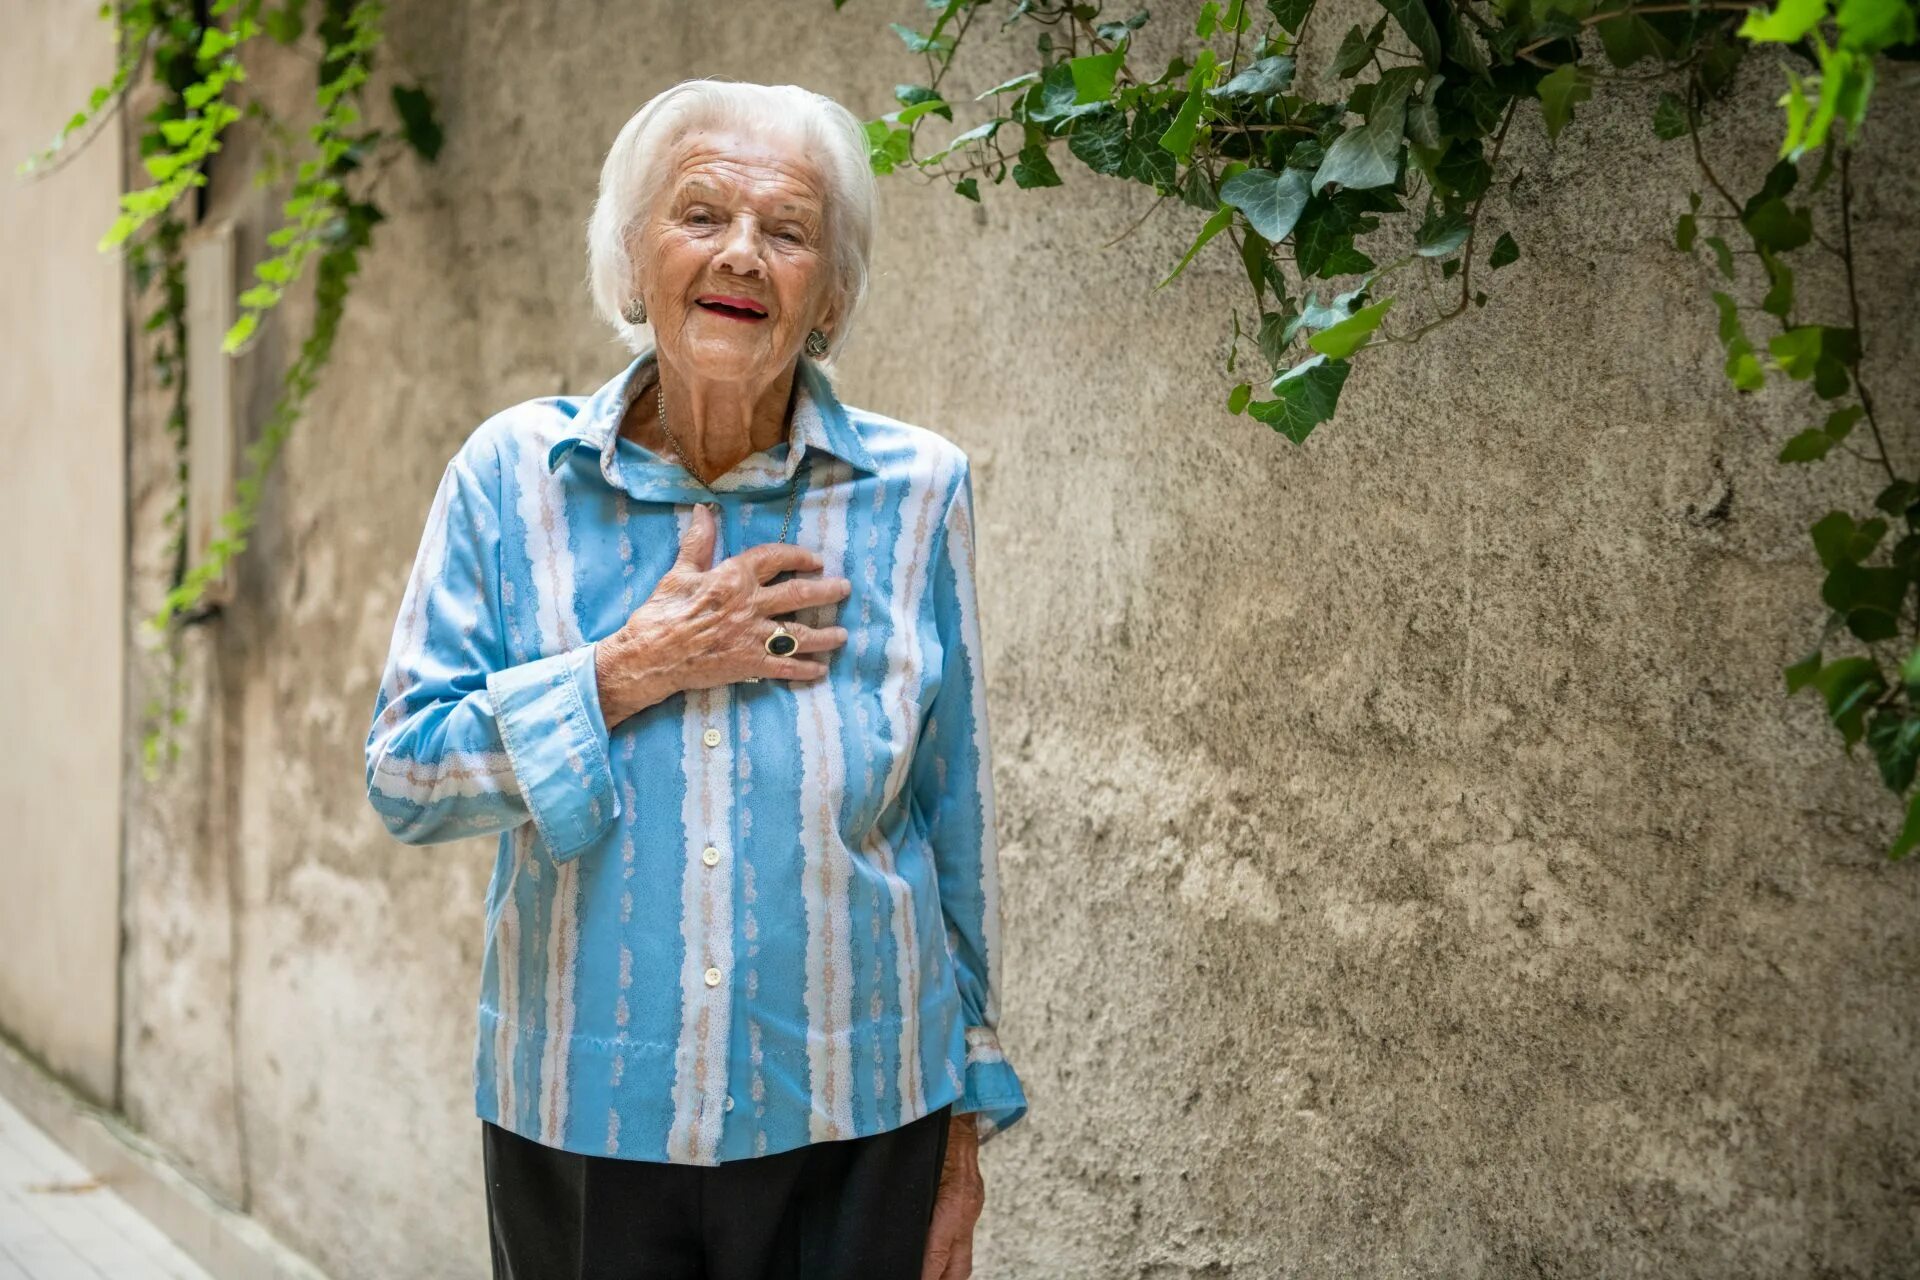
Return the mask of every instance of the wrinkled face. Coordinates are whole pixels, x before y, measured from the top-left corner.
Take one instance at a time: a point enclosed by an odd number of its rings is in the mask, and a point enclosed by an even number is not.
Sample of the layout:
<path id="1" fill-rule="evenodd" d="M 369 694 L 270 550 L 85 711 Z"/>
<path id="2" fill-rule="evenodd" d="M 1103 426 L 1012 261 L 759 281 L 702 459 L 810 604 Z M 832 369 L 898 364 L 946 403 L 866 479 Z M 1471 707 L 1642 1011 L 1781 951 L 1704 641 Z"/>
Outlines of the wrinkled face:
<path id="1" fill-rule="evenodd" d="M 830 268 L 825 237 L 825 188 L 813 163 L 784 138 L 763 139 L 733 131 L 698 130 L 677 144 L 665 189 L 638 239 L 636 258 L 650 323 L 663 358 L 699 376 L 747 380 L 770 377 L 795 359 L 810 328 L 819 327 L 831 337 Z"/>

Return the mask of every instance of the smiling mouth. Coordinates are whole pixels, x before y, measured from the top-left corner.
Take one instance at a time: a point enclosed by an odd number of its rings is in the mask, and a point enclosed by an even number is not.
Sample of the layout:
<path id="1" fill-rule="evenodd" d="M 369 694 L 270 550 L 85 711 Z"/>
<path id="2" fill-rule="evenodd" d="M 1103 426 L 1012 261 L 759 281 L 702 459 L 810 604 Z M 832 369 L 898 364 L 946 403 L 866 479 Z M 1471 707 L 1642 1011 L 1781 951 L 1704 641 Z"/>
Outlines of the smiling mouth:
<path id="1" fill-rule="evenodd" d="M 735 319 L 750 322 L 763 320 L 767 317 L 765 311 L 712 299 L 698 299 L 695 304 L 713 313 Z"/>

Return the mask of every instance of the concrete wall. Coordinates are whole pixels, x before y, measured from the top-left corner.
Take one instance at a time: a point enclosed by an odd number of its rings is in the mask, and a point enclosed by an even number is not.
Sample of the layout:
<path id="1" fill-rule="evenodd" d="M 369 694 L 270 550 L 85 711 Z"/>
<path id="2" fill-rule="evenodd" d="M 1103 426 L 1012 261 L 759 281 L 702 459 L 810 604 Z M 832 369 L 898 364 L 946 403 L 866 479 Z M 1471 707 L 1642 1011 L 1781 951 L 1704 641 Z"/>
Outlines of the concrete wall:
<path id="1" fill-rule="evenodd" d="M 1173 205 L 1108 251 L 1153 198 L 1067 165 L 1064 191 L 988 190 L 984 208 L 906 179 L 887 180 L 874 301 L 844 375 L 848 399 L 947 433 L 974 455 L 1005 889 L 1005 1041 L 1029 1085 L 1033 1115 L 987 1151 L 981 1277 L 1913 1274 L 1920 874 L 1878 861 L 1893 810 L 1862 762 L 1845 760 L 1812 700 L 1784 700 L 1777 671 L 1815 636 L 1821 616 L 1804 526 L 1865 483 L 1843 466 L 1789 473 L 1770 458 L 1804 407 L 1726 391 L 1704 276 L 1661 246 L 1694 178 L 1685 149 L 1651 137 L 1652 87 L 1610 86 L 1550 150 L 1534 114 L 1517 121 L 1507 152 L 1527 177 L 1486 213 L 1524 244 L 1486 309 L 1356 372 L 1340 418 L 1300 449 L 1224 409 L 1225 308 L 1246 303 L 1231 254 L 1205 254 L 1175 288 L 1150 290 L 1196 229 Z M 380 179 L 381 225 L 326 381 L 274 477 L 231 611 L 187 638 L 195 738 L 171 779 L 131 795 L 126 1108 L 199 1171 L 341 1277 L 484 1275 L 485 1218 L 468 1070 L 489 842 L 410 849 L 387 840 L 363 799 L 361 744 L 398 597 L 443 460 L 485 415 L 532 394 L 591 391 L 625 360 L 587 309 L 581 236 L 604 147 L 646 96 L 689 74 L 804 82 L 873 115 L 918 67 L 883 24 L 923 6 L 396 3 L 384 65 L 426 78 L 448 129 L 439 165 L 397 164 Z M 1913 408 L 1912 169 L 1883 141 L 1861 197 L 1876 373 L 1887 405 Z M 158 603 L 154 538 L 170 466 L 153 388 L 135 384 L 135 605 Z M 1776 135 L 1774 70 L 1758 59 L 1711 141 L 1762 165 Z M 273 209 L 247 185 L 244 135 L 209 194 L 260 251 Z M 296 304 L 241 370 L 257 421 L 307 312 Z M 984 89 L 1018 64 L 989 39 L 955 83 Z M 290 107 L 311 71 L 297 58 L 251 83 Z M 1162 55 L 1198 6 L 1158 6 L 1144 45 Z M 1306 63 L 1323 66 L 1345 23 L 1326 15 Z"/>
<path id="2" fill-rule="evenodd" d="M 0 682 L 0 812 L 8 818 L 0 859 L 0 1030 L 94 1102 L 114 1103 L 120 921 L 126 535 L 123 271 L 94 247 L 112 217 L 120 185 L 121 119 L 107 115 L 83 148 L 83 133 L 70 138 L 61 167 L 26 181 L 14 169 L 49 143 L 95 85 L 112 77 L 115 51 L 108 27 L 91 20 L 91 6 L 0 0 L 0 161 L 0 352 Z M 75 218 L 76 207 L 98 211 L 94 219 Z"/>

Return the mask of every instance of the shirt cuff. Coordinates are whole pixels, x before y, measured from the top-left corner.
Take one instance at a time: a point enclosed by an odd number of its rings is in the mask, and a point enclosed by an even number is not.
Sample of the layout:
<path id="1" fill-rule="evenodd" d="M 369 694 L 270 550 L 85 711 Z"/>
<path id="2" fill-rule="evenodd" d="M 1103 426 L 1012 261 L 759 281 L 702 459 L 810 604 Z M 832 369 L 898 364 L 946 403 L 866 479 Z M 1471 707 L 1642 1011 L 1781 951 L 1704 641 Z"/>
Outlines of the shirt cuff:
<path id="1" fill-rule="evenodd" d="M 622 811 L 610 767 L 609 734 L 598 698 L 595 641 L 565 652 L 489 673 L 487 682 L 502 740 L 531 816 L 554 861 L 568 861 L 604 833 Z"/>
<path id="2" fill-rule="evenodd" d="M 953 1107 L 954 1114 L 973 1112 L 979 1139 L 982 1143 L 991 1135 L 1010 1127 L 1025 1115 L 1028 1108 L 1022 1085 L 1014 1069 L 1002 1054 L 995 1029 L 983 1026 L 970 1026 L 965 1029 L 966 1053 L 963 1092 Z"/>

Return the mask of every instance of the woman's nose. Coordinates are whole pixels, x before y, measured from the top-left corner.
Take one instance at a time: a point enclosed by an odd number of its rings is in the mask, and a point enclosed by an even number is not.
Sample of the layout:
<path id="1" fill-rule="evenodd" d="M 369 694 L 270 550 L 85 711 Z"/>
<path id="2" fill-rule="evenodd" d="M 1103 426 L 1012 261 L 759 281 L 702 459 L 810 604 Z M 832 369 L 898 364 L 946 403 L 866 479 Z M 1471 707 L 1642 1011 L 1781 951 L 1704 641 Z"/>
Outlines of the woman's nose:
<path id="1" fill-rule="evenodd" d="M 752 219 L 743 217 L 733 221 L 724 237 L 716 262 L 727 267 L 737 274 L 760 274 L 762 266 L 758 230 Z"/>

